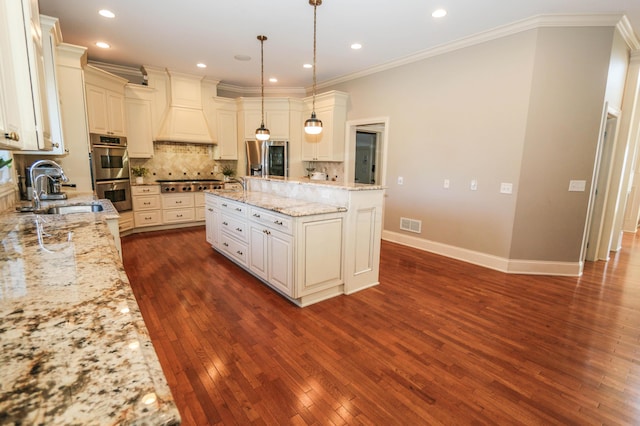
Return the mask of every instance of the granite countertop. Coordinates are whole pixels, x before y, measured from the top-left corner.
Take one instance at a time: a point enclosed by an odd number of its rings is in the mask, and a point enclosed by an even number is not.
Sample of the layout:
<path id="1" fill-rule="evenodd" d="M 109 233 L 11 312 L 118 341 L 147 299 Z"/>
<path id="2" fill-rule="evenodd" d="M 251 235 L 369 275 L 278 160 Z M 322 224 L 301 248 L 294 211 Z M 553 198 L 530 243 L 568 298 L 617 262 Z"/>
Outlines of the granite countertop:
<path id="1" fill-rule="evenodd" d="M 0 289 L 0 412 L 0 424 L 81 424 L 85 425 L 140 424 L 168 425 L 179 424 L 180 417 L 110 233 L 104 219 L 117 217 L 117 212 L 108 200 L 99 200 L 106 208 L 102 213 L 76 213 L 64 215 L 40 215 L 7 211 L 0 213 L 1 256 L 2 274 Z M 52 205 L 81 203 L 93 200 L 91 196 L 46 203 Z"/>
<path id="2" fill-rule="evenodd" d="M 246 176 L 245 179 L 269 181 L 270 182 L 280 182 L 304 185 L 321 186 L 349 191 L 364 191 L 385 189 L 386 187 L 382 185 L 376 185 L 356 183 L 346 183 L 337 181 L 323 180 L 313 180 L 307 177 L 294 178 L 292 177 L 285 178 L 281 177 L 272 177 Z"/>
<path id="3" fill-rule="evenodd" d="M 244 203 L 290 216 L 294 217 L 343 212 L 347 211 L 346 207 L 337 206 L 321 203 L 307 201 L 300 199 L 290 198 L 268 193 L 255 191 L 229 190 L 221 189 L 223 190 L 206 190 L 206 192 L 232 200 Z"/>

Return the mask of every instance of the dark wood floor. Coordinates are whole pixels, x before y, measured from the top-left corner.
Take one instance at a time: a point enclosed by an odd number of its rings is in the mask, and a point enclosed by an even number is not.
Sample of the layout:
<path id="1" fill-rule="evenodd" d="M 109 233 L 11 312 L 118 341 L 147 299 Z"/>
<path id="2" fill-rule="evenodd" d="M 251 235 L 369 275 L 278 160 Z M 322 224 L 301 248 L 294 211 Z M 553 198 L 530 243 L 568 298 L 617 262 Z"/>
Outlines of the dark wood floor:
<path id="1" fill-rule="evenodd" d="M 185 425 L 225 424 L 307 425 L 356 424 L 379 425 L 468 424 L 640 424 L 640 236 L 625 235 L 623 250 L 608 262 L 588 263 L 581 278 L 509 275 L 386 242 L 382 244 L 380 285 L 349 296 L 344 296 L 299 309 L 211 249 L 205 242 L 204 228 L 147 233 L 123 237 L 124 264 Z"/>

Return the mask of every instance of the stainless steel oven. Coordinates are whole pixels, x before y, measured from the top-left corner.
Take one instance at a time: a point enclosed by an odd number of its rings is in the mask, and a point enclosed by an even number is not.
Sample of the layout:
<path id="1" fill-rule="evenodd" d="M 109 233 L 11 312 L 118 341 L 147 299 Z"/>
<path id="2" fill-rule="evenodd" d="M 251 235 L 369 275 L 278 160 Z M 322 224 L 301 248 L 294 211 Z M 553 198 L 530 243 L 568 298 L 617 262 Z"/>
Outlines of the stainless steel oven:
<path id="1" fill-rule="evenodd" d="M 122 137 L 109 135 L 90 134 L 91 150 L 90 158 L 93 183 L 96 194 L 99 198 L 104 198 L 109 199 L 118 211 L 132 210 L 129 174 L 129 160 L 127 150 L 127 141 L 126 137 Z"/>
<path id="2" fill-rule="evenodd" d="M 119 211 L 126 211 L 132 209 L 132 202 L 130 186 L 130 182 L 127 180 L 114 180 L 112 181 L 100 181 L 95 183 L 95 191 L 98 198 L 103 199 L 109 199 L 114 206 Z"/>

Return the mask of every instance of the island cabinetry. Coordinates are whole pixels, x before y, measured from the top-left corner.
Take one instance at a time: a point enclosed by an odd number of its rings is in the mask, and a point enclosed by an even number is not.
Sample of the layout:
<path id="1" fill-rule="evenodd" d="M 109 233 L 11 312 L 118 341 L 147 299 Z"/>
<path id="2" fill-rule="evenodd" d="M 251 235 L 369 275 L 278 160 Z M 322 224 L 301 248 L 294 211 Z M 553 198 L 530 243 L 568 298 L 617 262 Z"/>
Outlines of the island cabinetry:
<path id="1" fill-rule="evenodd" d="M 219 214 L 217 206 L 218 198 L 210 195 L 205 195 L 205 217 L 206 237 L 206 241 L 215 248 L 220 248 L 219 229 Z"/>
<path id="2" fill-rule="evenodd" d="M 89 65 L 85 66 L 85 74 L 87 106 L 87 112 L 89 124 L 89 129 L 91 133 L 119 136 L 126 136 L 125 120 L 124 91 L 124 87 L 129 82 L 125 79 L 121 78 Z"/>
<path id="3" fill-rule="evenodd" d="M 146 185 L 142 186 L 132 186 L 131 190 L 132 194 L 132 200 L 134 215 L 134 224 L 136 228 L 159 225 L 162 223 L 162 207 L 160 199 L 160 189 L 158 185 Z"/>
<path id="4" fill-rule="evenodd" d="M 217 205 L 219 208 L 219 231 L 220 245 L 219 249 L 229 256 L 236 262 L 246 268 L 248 264 L 248 237 L 247 214 L 248 209 L 246 205 L 242 203 L 233 202 L 225 199 L 219 199 Z"/>
<path id="5" fill-rule="evenodd" d="M 195 202 L 193 193 L 176 193 L 174 194 L 162 194 L 161 198 L 162 206 L 162 216 L 164 224 L 169 224 L 195 221 L 195 209 L 194 211 Z"/>
<path id="6" fill-rule="evenodd" d="M 294 239 L 293 239 L 290 219 L 282 216 L 273 214 L 261 209 L 251 207 L 249 217 L 249 268 L 257 276 L 285 295 L 291 297 L 295 297 L 293 282 Z"/>

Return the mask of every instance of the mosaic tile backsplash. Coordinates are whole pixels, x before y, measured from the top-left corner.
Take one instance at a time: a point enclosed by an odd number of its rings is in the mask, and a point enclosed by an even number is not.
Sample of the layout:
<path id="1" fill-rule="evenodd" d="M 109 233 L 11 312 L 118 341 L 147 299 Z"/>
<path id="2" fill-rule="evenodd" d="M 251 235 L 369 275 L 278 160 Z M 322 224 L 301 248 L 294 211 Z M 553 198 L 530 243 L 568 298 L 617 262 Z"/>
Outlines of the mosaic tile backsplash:
<path id="1" fill-rule="evenodd" d="M 214 160 L 213 146 L 209 145 L 167 142 L 154 142 L 154 157 L 150 159 L 131 159 L 131 166 L 144 166 L 150 170 L 150 175 L 145 178 L 146 181 L 151 182 L 157 179 L 203 179 L 207 178 L 216 179 L 223 179 L 222 173 L 214 171 L 217 164 L 220 171 L 225 164 L 235 165 L 236 161 L 218 161 Z"/>

